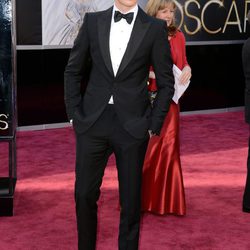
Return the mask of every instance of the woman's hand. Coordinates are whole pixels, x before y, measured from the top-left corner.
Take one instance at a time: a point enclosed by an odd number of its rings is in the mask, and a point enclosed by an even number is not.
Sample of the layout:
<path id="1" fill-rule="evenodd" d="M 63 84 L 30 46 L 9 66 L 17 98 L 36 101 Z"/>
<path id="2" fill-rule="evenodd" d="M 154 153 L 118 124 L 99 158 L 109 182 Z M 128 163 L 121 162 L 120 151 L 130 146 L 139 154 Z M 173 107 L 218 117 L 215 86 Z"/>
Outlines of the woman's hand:
<path id="1" fill-rule="evenodd" d="M 187 83 L 190 79 L 192 75 L 191 73 L 191 69 L 190 66 L 187 65 L 183 68 L 182 73 L 179 80 L 181 84 L 183 84 Z"/>

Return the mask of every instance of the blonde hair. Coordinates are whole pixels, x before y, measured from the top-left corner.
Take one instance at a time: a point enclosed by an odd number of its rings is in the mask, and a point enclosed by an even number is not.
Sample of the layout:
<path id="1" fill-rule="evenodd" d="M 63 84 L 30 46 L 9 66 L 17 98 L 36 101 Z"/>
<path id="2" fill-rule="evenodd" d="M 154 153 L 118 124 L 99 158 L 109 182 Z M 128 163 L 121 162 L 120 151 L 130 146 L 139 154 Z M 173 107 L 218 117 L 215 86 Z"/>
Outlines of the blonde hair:
<path id="1" fill-rule="evenodd" d="M 163 9 L 170 5 L 172 5 L 174 12 L 176 11 L 177 7 L 175 1 L 176 0 L 149 0 L 145 8 L 146 13 L 151 16 L 156 17 L 158 11 Z M 175 14 L 172 22 L 168 28 L 168 35 L 171 36 L 175 35 L 176 31 L 177 33 L 177 28 L 175 24 Z"/>

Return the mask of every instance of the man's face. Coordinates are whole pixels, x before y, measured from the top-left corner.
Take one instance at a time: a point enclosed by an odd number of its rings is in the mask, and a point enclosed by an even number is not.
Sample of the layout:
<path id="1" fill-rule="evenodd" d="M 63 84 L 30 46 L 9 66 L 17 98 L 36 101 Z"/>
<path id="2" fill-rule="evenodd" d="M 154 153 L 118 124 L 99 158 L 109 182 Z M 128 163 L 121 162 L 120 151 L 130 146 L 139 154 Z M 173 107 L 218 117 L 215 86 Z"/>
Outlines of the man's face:
<path id="1" fill-rule="evenodd" d="M 137 0 L 115 0 L 115 5 L 116 3 L 117 8 L 124 12 L 126 12 L 133 8 L 137 3 Z"/>

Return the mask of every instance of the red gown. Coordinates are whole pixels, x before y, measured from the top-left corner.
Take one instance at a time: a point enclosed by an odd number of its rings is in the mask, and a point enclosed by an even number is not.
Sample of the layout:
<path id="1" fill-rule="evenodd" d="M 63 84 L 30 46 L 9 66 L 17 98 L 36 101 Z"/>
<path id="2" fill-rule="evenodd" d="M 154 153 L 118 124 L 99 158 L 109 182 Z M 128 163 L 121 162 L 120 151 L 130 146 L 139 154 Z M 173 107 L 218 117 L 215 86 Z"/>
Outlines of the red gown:
<path id="1" fill-rule="evenodd" d="M 155 136 L 150 139 L 144 162 L 142 180 L 142 211 L 149 211 L 161 215 L 168 214 L 185 215 L 186 211 L 185 197 L 182 172 L 181 166 L 180 155 L 179 132 L 179 106 L 172 101 L 169 111 L 164 121 L 160 136 Z M 177 30 L 177 34 L 170 39 L 171 53 L 174 65 L 175 64 L 182 70 L 188 63 L 186 58 L 185 39 L 183 33 Z M 150 79 L 149 91 L 153 91 L 157 90 L 155 79 Z"/>

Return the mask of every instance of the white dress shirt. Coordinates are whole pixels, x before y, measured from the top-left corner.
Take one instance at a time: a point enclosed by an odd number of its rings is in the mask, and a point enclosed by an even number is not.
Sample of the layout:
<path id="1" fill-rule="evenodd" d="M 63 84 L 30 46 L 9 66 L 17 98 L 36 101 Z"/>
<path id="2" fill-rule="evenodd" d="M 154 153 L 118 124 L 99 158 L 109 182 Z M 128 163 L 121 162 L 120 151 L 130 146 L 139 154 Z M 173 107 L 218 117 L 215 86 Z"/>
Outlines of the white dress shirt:
<path id="1" fill-rule="evenodd" d="M 109 44 L 111 60 L 114 74 L 116 76 L 117 73 L 121 62 L 127 47 L 131 34 L 134 24 L 138 11 L 138 5 L 137 5 L 126 13 L 122 13 L 125 14 L 129 13 L 134 11 L 134 15 L 133 20 L 131 24 L 128 24 L 126 20 L 123 18 L 119 21 L 118 22 L 114 22 L 114 17 L 115 11 L 119 11 L 122 12 L 114 5 L 113 12 L 111 21 L 110 36 Z M 109 105 L 114 103 L 113 98 L 113 96 L 111 96 L 109 101 Z"/>

